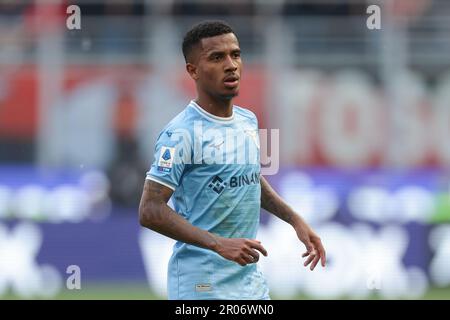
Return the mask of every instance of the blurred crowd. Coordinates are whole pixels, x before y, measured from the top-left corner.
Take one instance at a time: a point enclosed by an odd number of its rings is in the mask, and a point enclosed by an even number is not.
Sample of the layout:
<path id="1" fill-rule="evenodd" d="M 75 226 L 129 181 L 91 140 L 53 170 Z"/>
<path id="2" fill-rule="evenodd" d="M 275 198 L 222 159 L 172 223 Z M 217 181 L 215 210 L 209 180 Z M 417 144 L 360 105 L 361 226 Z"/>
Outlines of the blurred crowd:
<path id="1" fill-rule="evenodd" d="M 206 1 L 198 0 L 149 1 L 133 0 L 110 1 L 104 0 L 98 0 L 71 2 L 64 0 L 60 1 L 61 6 L 67 6 L 71 4 L 76 4 L 81 7 L 83 14 L 90 15 L 131 15 L 136 16 L 140 15 L 151 14 L 153 10 L 164 10 L 166 14 L 179 15 L 193 15 L 197 16 L 206 15 L 210 16 L 217 15 L 225 16 L 240 15 L 253 15 L 260 12 L 260 7 L 268 7 L 277 8 L 280 13 L 288 15 L 291 14 L 312 15 L 316 14 L 325 15 L 350 15 L 355 12 L 361 13 L 365 6 L 364 1 L 318 1 L 314 2 L 310 1 L 271 1 L 249 0 L 234 0 L 226 2 L 215 0 Z M 0 13 L 3 15 L 19 15 L 23 14 L 32 7 L 36 6 L 36 2 L 31 0 L 5 0 L 0 3 Z"/>
<path id="2" fill-rule="evenodd" d="M 132 0 L 109 1 L 105 0 L 59 1 L 56 7 L 53 1 L 11 0 L 1 0 L 0 5 L 0 164 L 17 163 L 33 164 L 37 161 L 38 137 L 38 128 L 13 128 L 11 123 L 28 123 L 21 118 L 32 117 L 39 120 L 38 109 L 44 104 L 38 92 L 23 91 L 34 86 L 28 83 L 38 73 L 34 68 L 43 63 L 46 55 L 56 51 L 48 47 L 42 35 L 55 26 L 59 26 L 61 53 L 59 58 L 69 82 L 78 77 L 78 67 L 70 68 L 80 62 L 84 67 L 112 61 L 110 71 L 122 64 L 128 64 L 134 70 L 126 69 L 132 75 L 128 78 L 119 73 L 119 81 L 111 86 L 115 88 L 111 94 L 101 86 L 93 91 L 67 95 L 67 102 L 51 101 L 56 105 L 64 105 L 64 111 L 53 116 L 60 119 L 54 123 L 67 123 L 66 127 L 55 131 L 53 136 L 58 137 L 63 132 L 69 137 L 81 129 L 70 120 L 76 117 L 76 110 L 86 108 L 80 114 L 91 115 L 88 103 L 95 96 L 105 96 L 105 101 L 114 100 L 108 108 L 115 110 L 111 119 L 113 129 L 103 136 L 91 133 L 98 141 L 106 138 L 114 141 L 114 148 L 106 169 L 113 186 L 112 197 L 119 203 L 130 205 L 136 204 L 142 185 L 142 177 L 151 160 L 148 155 L 143 157 L 139 140 L 148 140 L 147 144 L 152 145 L 158 125 L 166 121 L 175 110 L 166 111 L 167 115 L 155 120 L 154 115 L 162 112 L 154 108 L 146 116 L 152 128 L 136 137 L 136 120 L 144 117 L 136 111 L 137 106 L 156 105 L 180 105 L 180 101 L 173 92 L 168 92 L 163 82 L 170 83 L 170 78 L 160 81 L 161 75 L 170 67 L 162 66 L 150 84 L 143 82 L 144 75 L 136 73 L 149 71 L 140 66 L 154 67 L 163 60 L 151 60 L 150 55 L 160 51 L 155 47 L 167 45 L 160 42 L 156 44 L 150 40 L 160 41 L 159 32 L 151 23 L 161 23 L 165 18 L 174 20 L 175 30 L 162 27 L 163 31 L 172 36 L 167 42 L 173 41 L 178 51 L 180 38 L 188 27 L 201 19 L 219 18 L 228 20 L 241 19 L 237 26 L 246 61 L 250 60 L 252 52 L 266 65 L 268 53 L 261 49 L 263 26 L 272 22 L 274 16 L 281 17 L 283 21 L 294 20 L 295 24 L 286 23 L 285 27 L 292 37 L 292 42 L 280 42 L 274 48 L 282 61 L 290 51 L 291 59 L 288 68 L 299 65 L 312 67 L 321 71 L 333 62 L 336 71 L 343 67 L 356 67 L 360 70 L 370 70 L 370 75 L 377 77 L 378 73 L 368 68 L 374 66 L 381 70 L 380 65 L 385 61 L 370 52 L 371 48 L 380 49 L 380 34 L 370 33 L 365 27 L 367 1 L 306 0 L 302 1 L 281 0 L 277 1 L 251 0 L 210 1 L 190 0 L 155 1 Z M 410 17 L 424 15 L 431 12 L 430 17 L 437 18 L 426 23 L 423 30 L 432 30 L 422 38 L 428 43 L 416 42 L 418 50 L 414 50 L 416 43 L 406 44 L 412 54 L 416 53 L 445 54 L 450 48 L 446 43 L 448 19 L 438 19 L 448 6 L 446 0 L 393 0 L 390 7 L 393 13 Z M 65 29 L 66 9 L 72 3 L 81 7 L 83 26 L 81 32 Z M 137 96 L 141 85 L 146 85 L 159 95 L 154 101 L 142 103 Z M 77 163 L 77 149 L 61 152 L 61 159 L 69 159 L 66 164 Z M 446 68 L 431 56 L 419 61 L 429 62 L 430 72 Z M 168 57 L 174 58 L 173 48 L 165 46 L 161 50 Z M 11 80 L 15 74 L 19 74 L 18 79 L 13 79 L 19 88 L 13 92 Z M 52 147 L 63 149 L 65 143 L 60 141 Z M 357 24 L 364 27 L 356 28 L 350 17 L 357 17 Z M 256 106 L 255 93 L 248 93 L 254 97 L 247 99 Z M 23 66 L 33 66 L 23 76 Z M 253 70 L 253 77 L 260 78 L 259 70 Z M 121 56 L 123 60 L 108 60 L 115 56 Z M 46 68 L 52 65 L 52 58 L 48 58 Z M 101 121 L 96 119 L 91 126 L 98 126 Z M 29 102 L 39 106 L 32 111 Z M 392 36 L 404 39 L 403 34 L 399 33 Z M 38 79 L 40 86 L 37 90 L 42 90 L 42 79 Z M 270 115 L 260 118 L 262 124 Z M 95 140 L 86 133 L 87 141 Z M 416 25 L 411 25 L 411 32 L 415 32 Z M 71 99 L 82 102 L 70 104 Z M 36 53 L 41 45 L 41 56 Z M 305 59 L 304 54 L 309 54 L 310 60 Z M 182 61 L 181 54 L 177 51 L 177 56 Z M 282 28 L 277 35 L 284 35 Z M 263 109 L 262 101 L 257 107 Z M 93 154 L 99 150 L 93 147 Z M 411 43 L 416 37 L 410 36 Z M 276 123 L 277 127 L 287 126 Z"/>

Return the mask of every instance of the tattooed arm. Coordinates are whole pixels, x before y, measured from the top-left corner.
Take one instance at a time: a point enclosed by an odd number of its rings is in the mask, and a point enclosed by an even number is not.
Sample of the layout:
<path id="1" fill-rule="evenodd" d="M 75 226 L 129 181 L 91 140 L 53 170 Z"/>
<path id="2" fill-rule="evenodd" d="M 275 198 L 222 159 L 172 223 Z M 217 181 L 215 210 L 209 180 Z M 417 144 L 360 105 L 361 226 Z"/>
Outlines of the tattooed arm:
<path id="1" fill-rule="evenodd" d="M 256 263 L 259 259 L 259 254 L 256 249 L 265 255 L 268 254 L 259 241 L 250 239 L 236 238 L 231 239 L 220 237 L 193 225 L 170 208 L 167 203 L 173 192 L 171 189 L 156 182 L 151 180 L 146 179 L 139 207 L 139 219 L 142 226 L 179 241 L 215 251 L 225 258 L 236 262 L 243 266 L 249 263 Z"/>
<path id="2" fill-rule="evenodd" d="M 312 271 L 316 266 L 320 259 L 323 267 L 326 265 L 326 254 L 320 239 L 302 217 L 295 212 L 274 190 L 262 175 L 260 180 L 261 186 L 261 207 L 272 214 L 292 225 L 295 230 L 300 241 L 302 241 L 306 247 L 307 251 L 301 257 L 308 257 L 304 264 L 306 266 L 311 263 L 310 268 Z"/>

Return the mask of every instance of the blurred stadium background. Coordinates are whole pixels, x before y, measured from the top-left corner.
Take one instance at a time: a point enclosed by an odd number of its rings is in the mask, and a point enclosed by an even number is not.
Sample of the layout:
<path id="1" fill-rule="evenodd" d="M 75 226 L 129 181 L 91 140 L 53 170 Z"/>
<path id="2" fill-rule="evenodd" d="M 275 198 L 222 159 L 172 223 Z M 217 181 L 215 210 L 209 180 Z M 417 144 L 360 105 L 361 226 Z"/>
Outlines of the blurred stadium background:
<path id="1" fill-rule="evenodd" d="M 202 19 L 221 18 L 233 25 L 240 39 L 245 65 L 242 88 L 237 103 L 257 113 L 261 128 L 280 129 L 280 173 L 267 177 L 282 196 L 311 223 L 323 239 L 329 258 L 329 267 L 311 272 L 302 266 L 302 247 L 291 228 L 263 212 L 259 237 L 270 253 L 260 262 L 270 284 L 273 298 L 288 299 L 431 299 L 450 299 L 450 4 L 447 0 L 338 1 L 326 0 L 250 0 L 210 1 L 188 0 L 113 0 L 43 1 L 0 0 L 0 299 L 49 299 L 165 299 L 166 265 L 173 242 L 138 226 L 137 209 L 146 172 L 151 162 L 157 132 L 195 96 L 194 86 L 186 74 L 179 44 L 186 29 Z M 66 29 L 66 8 L 73 3 L 81 8 L 81 30 Z M 367 6 L 374 4 L 381 7 L 381 30 L 367 29 Z M 73 264 L 81 269 L 81 290 L 66 288 Z"/>

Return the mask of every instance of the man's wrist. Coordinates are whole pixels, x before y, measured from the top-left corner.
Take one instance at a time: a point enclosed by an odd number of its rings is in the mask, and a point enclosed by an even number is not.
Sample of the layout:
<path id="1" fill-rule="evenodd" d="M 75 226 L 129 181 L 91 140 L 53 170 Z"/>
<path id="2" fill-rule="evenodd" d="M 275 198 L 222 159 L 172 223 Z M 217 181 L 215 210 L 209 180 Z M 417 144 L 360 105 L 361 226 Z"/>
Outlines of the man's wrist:
<path id="1" fill-rule="evenodd" d="M 220 245 L 219 236 L 216 235 L 212 233 L 208 232 L 210 240 L 209 241 L 207 248 L 215 252 L 218 252 Z"/>
<path id="2" fill-rule="evenodd" d="M 304 222 L 300 215 L 294 212 L 292 212 L 290 216 L 290 220 L 289 222 L 294 229 L 295 229 L 303 225 Z"/>

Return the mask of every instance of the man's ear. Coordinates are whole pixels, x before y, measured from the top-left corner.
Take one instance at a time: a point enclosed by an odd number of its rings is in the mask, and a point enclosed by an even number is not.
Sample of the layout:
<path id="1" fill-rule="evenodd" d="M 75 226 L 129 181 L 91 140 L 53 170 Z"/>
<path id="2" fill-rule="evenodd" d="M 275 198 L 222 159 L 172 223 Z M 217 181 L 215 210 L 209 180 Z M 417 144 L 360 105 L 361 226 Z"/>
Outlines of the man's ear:
<path id="1" fill-rule="evenodd" d="M 193 64 L 188 62 L 187 64 L 186 62 L 186 69 L 189 74 L 193 80 L 198 80 L 197 67 L 197 66 Z"/>

